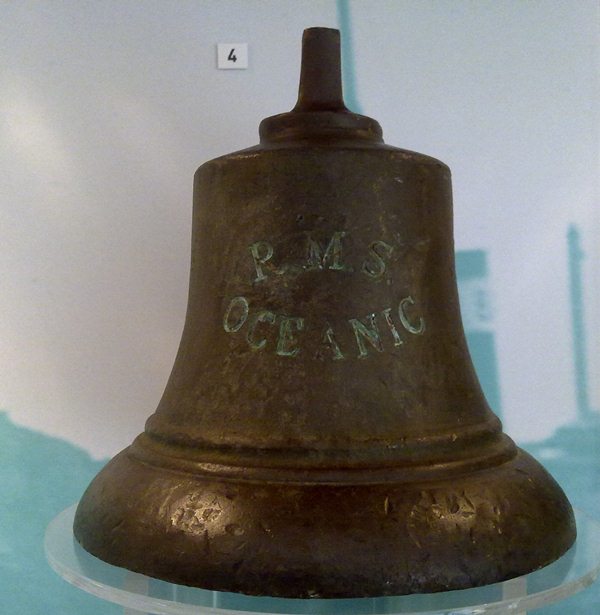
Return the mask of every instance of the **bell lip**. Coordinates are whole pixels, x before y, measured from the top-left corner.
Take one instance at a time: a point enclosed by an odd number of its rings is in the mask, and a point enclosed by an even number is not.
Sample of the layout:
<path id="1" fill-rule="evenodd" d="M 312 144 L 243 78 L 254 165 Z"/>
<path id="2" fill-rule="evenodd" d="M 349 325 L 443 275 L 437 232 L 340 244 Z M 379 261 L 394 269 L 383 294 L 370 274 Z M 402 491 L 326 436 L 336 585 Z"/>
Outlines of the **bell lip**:
<path id="1" fill-rule="evenodd" d="M 574 543 L 577 533 L 573 511 L 562 489 L 537 461 L 520 449 L 517 457 L 501 466 L 448 480 L 432 481 L 416 487 L 381 485 L 329 486 L 264 484 L 259 488 L 252 485 L 234 484 L 235 498 L 225 483 L 148 466 L 131 457 L 126 448 L 96 477 L 80 501 L 74 520 L 74 536 L 85 550 L 108 563 L 170 582 L 212 590 L 291 598 L 350 598 L 401 595 L 454 590 L 496 583 L 527 574 L 545 566 L 562 556 Z M 194 519 L 202 519 L 207 506 L 186 512 L 183 524 L 180 509 L 182 498 L 189 504 L 194 501 L 189 492 L 208 503 L 219 497 L 226 520 L 245 524 L 249 536 L 228 531 L 210 538 L 225 536 L 226 542 L 213 548 L 207 531 L 193 528 Z M 444 516 L 452 512 L 449 503 L 492 492 L 501 483 L 507 490 L 472 511 L 482 522 L 474 535 L 465 530 L 444 540 L 444 534 L 454 523 L 444 524 Z M 256 494 L 271 492 L 281 500 L 281 506 L 265 508 L 265 519 L 248 519 L 244 506 L 256 507 Z M 290 501 L 299 497 L 305 502 L 312 501 L 314 491 L 319 508 L 328 497 L 336 502 L 342 521 L 305 507 L 290 507 Z M 404 498 L 422 500 L 405 519 L 393 520 L 394 506 Z M 150 505 L 148 492 L 159 483 L 165 498 Z M 270 543 L 288 561 L 281 561 L 264 551 Z M 497 505 L 503 508 L 503 515 L 492 520 Z M 361 522 L 344 526 L 350 515 Z M 293 518 L 288 528 L 285 515 L 291 511 Z M 300 542 L 299 555 L 289 549 Z M 489 526 L 483 539 L 479 538 L 483 526 Z M 274 530 L 264 531 L 274 522 L 280 525 Z M 455 560 L 444 561 L 450 552 Z M 139 517 L 130 513 L 138 507 Z"/>

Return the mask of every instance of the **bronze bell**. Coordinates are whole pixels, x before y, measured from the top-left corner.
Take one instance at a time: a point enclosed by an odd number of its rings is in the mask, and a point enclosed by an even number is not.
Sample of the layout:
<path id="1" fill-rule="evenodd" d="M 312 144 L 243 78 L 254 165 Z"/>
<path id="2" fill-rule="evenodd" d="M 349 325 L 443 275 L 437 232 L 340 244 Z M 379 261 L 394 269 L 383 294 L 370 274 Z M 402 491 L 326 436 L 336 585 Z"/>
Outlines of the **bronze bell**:
<path id="1" fill-rule="evenodd" d="M 445 164 L 431 157 L 385 145 L 378 122 L 346 110 L 342 97 L 338 30 L 312 27 L 304 32 L 299 99 L 293 111 L 265 119 L 260 126 L 260 145 L 206 162 L 195 174 L 191 275 L 188 310 L 181 345 L 163 398 L 140 436 L 104 468 L 85 492 L 75 516 L 74 533 L 83 548 L 107 562 L 172 582 L 217 590 L 286 597 L 358 597 L 442 591 L 493 583 L 533 571 L 557 559 L 573 544 L 576 534 L 572 510 L 562 490 L 541 465 L 511 441 L 486 403 L 469 357 L 461 323 L 454 268 L 450 171 Z"/>

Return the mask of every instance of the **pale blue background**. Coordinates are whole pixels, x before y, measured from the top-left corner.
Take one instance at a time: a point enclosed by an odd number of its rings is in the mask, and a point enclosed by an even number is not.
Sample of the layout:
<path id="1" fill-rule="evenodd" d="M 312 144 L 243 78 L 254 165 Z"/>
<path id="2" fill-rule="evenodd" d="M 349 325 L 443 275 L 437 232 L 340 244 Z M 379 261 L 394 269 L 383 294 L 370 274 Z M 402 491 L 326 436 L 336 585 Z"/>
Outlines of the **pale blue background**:
<path id="1" fill-rule="evenodd" d="M 0 612 L 87 614 L 120 611 L 63 583 L 46 565 L 42 551 L 43 531 L 50 518 L 77 499 L 104 461 L 130 442 L 157 404 L 177 349 L 187 295 L 192 174 L 201 161 L 256 143 L 259 119 L 292 108 L 295 99 L 302 28 L 318 25 L 342 28 L 346 93 L 348 105 L 381 121 L 386 142 L 433 155 L 450 164 L 454 179 L 457 262 L 464 322 L 472 354 L 489 400 L 510 433 L 546 464 L 577 506 L 600 519 L 599 341 L 598 86 L 598 3 L 591 1 L 314 1 L 132 1 L 72 2 L 7 2 L 0 5 L 0 275 L 0 409 L 0 600 Z M 217 71 L 215 45 L 219 42 L 248 42 L 250 59 L 248 71 Z M 539 610 L 544 615 L 569 612 L 584 615 L 600 611 L 598 586 L 560 605 Z"/>

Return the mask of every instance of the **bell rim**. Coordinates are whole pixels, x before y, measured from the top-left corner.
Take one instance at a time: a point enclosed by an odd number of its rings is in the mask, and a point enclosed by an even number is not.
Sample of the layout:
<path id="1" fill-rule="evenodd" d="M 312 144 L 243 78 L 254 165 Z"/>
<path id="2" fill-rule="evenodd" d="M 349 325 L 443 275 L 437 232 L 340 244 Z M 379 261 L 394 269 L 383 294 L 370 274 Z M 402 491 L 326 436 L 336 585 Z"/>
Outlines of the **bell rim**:
<path id="1" fill-rule="evenodd" d="M 126 448 L 96 477 L 80 501 L 74 521 L 74 536 L 85 550 L 109 563 L 171 582 L 213 590 L 293 598 L 324 597 L 348 598 L 437 592 L 491 584 L 526 574 L 559 559 L 575 542 L 576 530 L 572 508 L 559 486 L 537 461 L 520 449 L 512 461 L 482 471 L 424 483 L 329 485 L 227 481 L 158 468 L 133 458 Z M 479 509 L 469 518 L 482 521 L 474 533 L 459 528 L 454 536 L 451 525 L 439 520 L 454 514 L 447 503 L 452 501 Z M 234 519 L 211 538 L 202 520 L 218 498 L 224 517 Z M 323 501 L 335 501 L 336 513 L 347 519 L 354 516 L 358 522 L 342 531 L 343 522 L 317 513 Z M 239 510 L 254 506 L 261 497 L 274 504 L 263 509 L 263 520 L 239 514 Z M 315 509 L 297 512 L 288 506 L 293 499 L 320 504 Z M 398 512 L 399 518 L 393 522 L 394 509 L 405 501 L 414 500 L 406 514 Z M 164 500 L 152 503 L 151 491 L 160 487 Z M 278 550 L 280 558 L 266 553 L 266 543 Z M 247 535 L 239 535 L 228 527 L 247 527 Z M 536 524 L 526 523 L 533 513 L 542 521 Z M 192 506 L 182 514 L 181 497 Z M 226 510 L 231 500 L 236 505 L 238 513 Z M 499 511 L 491 522 L 496 507 L 504 507 L 504 517 Z M 300 542 L 301 548 L 293 553 L 289 546 Z M 209 558 L 213 547 L 218 556 Z M 268 529 L 274 521 L 278 529 Z"/>

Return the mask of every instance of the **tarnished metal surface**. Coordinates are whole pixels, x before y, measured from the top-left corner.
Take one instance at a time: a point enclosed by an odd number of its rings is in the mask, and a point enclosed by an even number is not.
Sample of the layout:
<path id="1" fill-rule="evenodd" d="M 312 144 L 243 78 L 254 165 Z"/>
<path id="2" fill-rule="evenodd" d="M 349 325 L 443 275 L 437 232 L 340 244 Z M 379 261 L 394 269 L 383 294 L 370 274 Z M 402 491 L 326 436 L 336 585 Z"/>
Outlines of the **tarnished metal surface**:
<path id="1" fill-rule="evenodd" d="M 556 559 L 571 545 L 576 535 L 571 508 L 560 488 L 537 462 L 517 448 L 505 434 L 483 397 L 468 354 L 461 324 L 454 271 L 450 170 L 434 158 L 384 145 L 378 122 L 346 111 L 341 96 L 338 31 L 316 28 L 305 31 L 299 102 L 293 111 L 262 121 L 260 145 L 203 164 L 195 178 L 192 260 L 188 313 L 179 352 L 162 401 L 135 442 L 109 463 L 86 491 L 75 518 L 75 536 L 88 551 L 109 562 L 174 582 L 221 590 L 292 597 L 376 596 L 472 587 L 527 573 Z"/>

